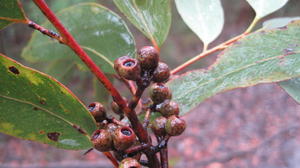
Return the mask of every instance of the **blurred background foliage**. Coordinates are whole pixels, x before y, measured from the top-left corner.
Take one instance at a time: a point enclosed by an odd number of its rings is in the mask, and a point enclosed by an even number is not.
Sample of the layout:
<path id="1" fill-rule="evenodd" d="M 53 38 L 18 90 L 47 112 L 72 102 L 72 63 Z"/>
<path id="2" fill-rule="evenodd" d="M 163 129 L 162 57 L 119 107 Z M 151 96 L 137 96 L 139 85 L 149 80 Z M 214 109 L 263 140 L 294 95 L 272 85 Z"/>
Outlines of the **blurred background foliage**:
<path id="1" fill-rule="evenodd" d="M 68 61 L 47 63 L 29 63 L 23 60 L 21 56 L 22 50 L 28 42 L 32 34 L 33 30 L 22 24 L 13 24 L 0 31 L 0 52 L 28 66 L 52 75 L 68 87 L 86 104 L 88 104 L 93 101 L 108 102 L 110 98 L 99 82 L 87 71 L 82 71 L 80 67 L 76 66 L 72 66 L 68 69 L 65 67 L 70 63 Z M 177 12 L 172 1 L 172 25 L 167 40 L 161 48 L 161 60 L 168 63 L 172 69 L 201 52 L 203 46 L 200 40 L 196 36 L 184 23 Z M 7 151 L 5 152 L 0 152 L 0 163 L 7 163 L 16 160 L 16 156 L 24 154 L 24 150 L 16 154 L 8 149 L 9 145 L 16 145 L 31 152 L 26 156 L 17 158 L 17 163 L 24 163 L 22 159 L 32 158 L 24 162 L 54 162 L 66 159 L 68 160 L 76 158 L 80 160 L 100 160 L 93 155 L 84 159 L 81 154 L 71 151 L 69 152 L 70 156 L 64 156 L 66 151 L 62 153 L 58 153 L 59 149 L 54 149 L 45 145 L 20 141 L 2 134 L 0 134 L 0 151 Z M 245 31 L 256 14 L 245 1 L 229 0 L 222 0 L 223 7 L 225 12 L 225 24 L 222 33 L 210 46 L 214 46 L 230 38 L 240 34 Z M 136 43 L 136 47 L 139 48 L 145 45 L 151 45 L 148 39 L 139 31 L 117 10 L 112 1 L 104 0 L 47 0 L 53 10 L 56 12 L 69 6 L 82 2 L 97 2 L 107 7 L 117 13 L 126 21 L 129 28 L 135 37 Z M 274 17 L 300 16 L 299 8 L 300 4 L 300 0 L 290 0 L 285 7 L 263 19 L 255 28 L 260 28 L 263 21 Z M 29 18 L 39 24 L 45 23 L 45 18 L 32 1 L 22 0 L 26 12 Z M 184 71 L 186 71 L 197 68 L 204 68 L 213 63 L 216 58 L 217 53 L 201 60 Z M 115 80 L 110 76 L 114 83 L 124 96 L 128 96 L 129 92 L 119 81 Z M 42 154 L 38 156 L 31 154 L 33 151 L 39 153 L 46 152 L 47 148 L 47 154 Z M 192 129 L 201 129 L 201 125 L 194 125 Z M 172 162 L 177 163 L 179 158 L 172 157 Z M 173 147 L 177 143 L 178 139 L 174 138 L 174 142 Z M 178 151 L 171 151 L 178 154 Z M 14 151 L 18 148 L 12 148 Z M 56 68 L 51 68 L 55 65 Z M 210 100 L 208 103 L 212 103 Z"/>

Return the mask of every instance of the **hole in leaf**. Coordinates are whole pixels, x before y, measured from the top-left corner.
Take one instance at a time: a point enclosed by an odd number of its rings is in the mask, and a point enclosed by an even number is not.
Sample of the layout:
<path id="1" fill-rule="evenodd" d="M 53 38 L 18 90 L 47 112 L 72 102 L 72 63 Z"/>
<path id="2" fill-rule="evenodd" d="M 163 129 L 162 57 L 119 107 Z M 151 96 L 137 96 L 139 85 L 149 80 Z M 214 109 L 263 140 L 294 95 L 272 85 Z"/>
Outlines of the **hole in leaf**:
<path id="1" fill-rule="evenodd" d="M 19 70 L 15 67 L 14 66 L 10 66 L 9 69 L 12 73 L 16 74 L 20 74 Z"/>

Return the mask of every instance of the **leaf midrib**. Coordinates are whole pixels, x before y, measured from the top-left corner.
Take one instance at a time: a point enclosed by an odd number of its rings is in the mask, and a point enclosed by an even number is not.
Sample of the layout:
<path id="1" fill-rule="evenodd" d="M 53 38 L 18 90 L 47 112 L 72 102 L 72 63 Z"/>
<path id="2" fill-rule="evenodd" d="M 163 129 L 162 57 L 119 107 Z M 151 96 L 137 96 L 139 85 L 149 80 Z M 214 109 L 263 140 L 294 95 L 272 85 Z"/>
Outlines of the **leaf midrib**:
<path id="1" fill-rule="evenodd" d="M 67 120 L 51 111 L 40 106 L 28 101 L 21 100 L 17 98 L 7 96 L 0 94 L 0 98 L 1 96 L 2 98 L 14 101 L 25 104 L 30 105 L 39 109 L 42 110 L 50 115 L 55 117 L 70 125 L 72 128 L 74 124 L 70 121 Z M 90 137 L 88 134 L 87 134 L 84 135 L 88 138 L 89 141 Z M 82 128 L 86 133 L 87 131 Z"/>
<path id="2" fill-rule="evenodd" d="M 239 72 L 249 67 L 251 67 L 258 64 L 272 60 L 278 58 L 282 57 L 284 55 L 280 55 L 278 56 L 271 57 L 264 59 L 263 59 L 259 61 L 255 61 L 254 63 L 250 64 L 247 65 L 235 70 L 220 76 L 221 77 L 215 78 L 213 78 L 213 79 L 203 83 L 199 85 L 193 89 L 193 88 L 186 91 L 185 90 L 185 94 L 182 94 L 184 95 L 178 97 L 179 99 L 192 92 L 196 90 L 200 87 L 201 87 L 210 83 L 221 79 L 226 77 L 227 76 L 237 72 Z M 289 55 L 292 55 L 299 54 L 300 52 L 300 51 L 297 51 L 292 54 Z"/>

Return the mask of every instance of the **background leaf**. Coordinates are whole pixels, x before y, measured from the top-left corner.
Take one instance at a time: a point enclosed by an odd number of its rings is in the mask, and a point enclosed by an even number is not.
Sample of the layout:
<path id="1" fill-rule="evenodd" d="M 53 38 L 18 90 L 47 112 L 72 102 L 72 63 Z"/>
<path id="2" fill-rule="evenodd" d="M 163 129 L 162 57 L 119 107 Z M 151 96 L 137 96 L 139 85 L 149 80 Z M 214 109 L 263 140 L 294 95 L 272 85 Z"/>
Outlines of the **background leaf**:
<path id="1" fill-rule="evenodd" d="M 125 15 L 130 21 L 132 23 L 152 41 L 156 42 L 158 46 L 161 46 L 165 40 L 168 34 L 170 28 L 171 22 L 171 13 L 170 0 L 113 0 L 116 5 Z"/>
<path id="2" fill-rule="evenodd" d="M 26 0 L 22 0 L 23 7 L 28 18 L 36 23 L 41 24 L 45 22 L 46 20 L 46 19 L 43 14 L 37 6 L 31 1 Z M 70 6 L 75 5 L 79 3 L 86 2 L 97 2 L 97 0 L 58 0 L 50 0 L 52 1 L 47 1 L 48 6 L 50 7 L 52 11 L 56 13 L 57 12 L 61 10 Z"/>
<path id="3" fill-rule="evenodd" d="M 295 78 L 293 79 L 281 82 L 279 82 L 279 84 L 293 99 L 299 103 L 300 103 L 300 78 Z M 296 20 L 300 20 L 300 17 L 283 17 L 279 18 L 276 18 L 268 20 L 263 23 L 263 28 L 266 29 L 276 28 L 285 26 L 292 21 Z"/>
<path id="4" fill-rule="evenodd" d="M 135 43 L 131 33 L 129 31 L 123 20 L 117 15 L 108 9 L 98 4 L 92 3 L 85 3 L 83 4 L 79 4 L 65 9 L 58 13 L 58 16 L 71 33 L 92 58 L 98 66 L 100 66 L 105 73 L 114 73 L 112 62 L 117 58 L 124 55 L 135 56 Z M 59 44 L 58 42 L 48 38 L 49 37 L 43 35 L 39 32 L 34 32 L 30 41 L 23 51 L 22 55 L 27 61 L 36 62 L 69 58 L 70 62 L 77 61 L 78 64 L 85 68 L 82 62 L 67 46 Z M 54 29 L 52 25 L 47 21 L 43 26 L 50 29 Z"/>
<path id="5" fill-rule="evenodd" d="M 176 6 L 179 13 L 184 21 L 195 34 L 202 40 L 205 45 L 207 45 L 217 38 L 221 32 L 224 24 L 224 14 L 222 6 L 220 0 L 188 0 L 190 1 L 184 0 L 176 0 Z"/>
<path id="6" fill-rule="evenodd" d="M 11 23 L 16 22 L 21 22 L 26 20 L 24 15 L 22 11 L 19 7 L 18 5 L 18 1 L 16 0 L 0 0 L 0 29 L 1 29 L 5 27 Z"/>
<path id="7" fill-rule="evenodd" d="M 263 0 L 247 0 L 247 1 L 254 10 L 255 10 L 256 14 L 256 18 L 259 19 L 264 17 L 276 11 L 285 5 L 288 1 L 289 0 L 275 0 L 271 1 Z"/>
<path id="8" fill-rule="evenodd" d="M 299 103 L 300 103 L 300 78 L 295 78 L 293 79 L 292 79 L 285 81 L 279 83 L 282 88 L 296 101 Z"/>
<path id="9" fill-rule="evenodd" d="M 92 146 L 89 135 L 91 135 L 96 128 L 95 121 L 84 106 L 69 90 L 52 78 L 46 75 L 24 66 L 0 54 L 0 72 L 1 76 L 0 85 L 0 132 L 25 139 L 53 145 L 59 148 L 70 149 L 86 149 Z M 80 132 L 75 127 L 80 128 L 88 134 L 86 135 Z"/>
<path id="10" fill-rule="evenodd" d="M 201 70 L 192 71 L 172 80 L 168 84 L 173 92 L 173 98 L 180 104 L 181 110 L 181 115 L 185 114 L 206 99 L 218 93 L 226 91 L 235 88 L 252 86 L 261 83 L 278 82 L 300 76 L 300 22 L 295 22 L 284 29 L 264 30 L 254 33 L 244 38 L 224 51 L 216 62 L 212 67 L 205 71 Z"/>
<path id="11" fill-rule="evenodd" d="M 268 20 L 263 23 L 263 29 L 270 29 L 277 28 L 285 26 L 292 21 L 296 20 L 300 20 L 300 17 L 278 17 L 280 18 L 276 18 L 270 19 Z"/>

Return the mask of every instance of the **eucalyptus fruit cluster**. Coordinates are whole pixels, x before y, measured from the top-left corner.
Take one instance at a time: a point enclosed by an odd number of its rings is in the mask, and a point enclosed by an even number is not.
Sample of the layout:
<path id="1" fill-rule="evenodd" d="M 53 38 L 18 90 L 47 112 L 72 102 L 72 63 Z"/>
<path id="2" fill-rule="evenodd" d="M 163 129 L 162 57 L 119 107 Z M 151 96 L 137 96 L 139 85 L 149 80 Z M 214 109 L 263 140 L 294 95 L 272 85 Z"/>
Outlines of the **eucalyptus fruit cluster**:
<path id="1" fill-rule="evenodd" d="M 170 71 L 168 65 L 165 63 L 160 61 L 159 57 L 159 53 L 153 46 L 144 46 L 137 53 L 137 58 L 132 58 L 128 56 L 124 56 L 120 57 L 114 61 L 114 69 L 121 79 L 128 81 L 134 81 L 138 90 L 142 90 L 142 92 L 148 87 L 150 87 L 149 97 L 151 101 L 144 108 L 148 109 L 149 114 L 160 113 L 160 116 L 151 121 L 150 125 L 146 124 L 145 127 L 150 127 L 155 136 L 161 139 L 168 137 L 180 135 L 186 129 L 186 124 L 184 120 L 179 117 L 179 107 L 177 103 L 172 100 L 172 94 L 170 89 L 164 84 L 170 79 Z M 142 152 L 137 152 L 133 155 L 128 155 L 125 151 L 136 145 L 141 145 L 135 133 L 130 125 L 119 124 L 122 122 L 115 122 L 107 116 L 104 106 L 100 102 L 95 102 L 89 105 L 89 110 L 98 124 L 99 129 L 94 132 L 91 139 L 96 150 L 103 152 L 113 151 L 114 156 L 120 163 L 120 168 L 135 168 L 141 167 L 140 160 Z M 124 113 L 117 103 L 113 101 L 111 104 L 111 110 L 122 118 L 124 117 Z M 157 148 L 152 145 L 152 150 L 157 152 Z M 123 99 L 128 103 L 126 98 Z M 140 97 L 136 98 L 139 100 Z"/>

